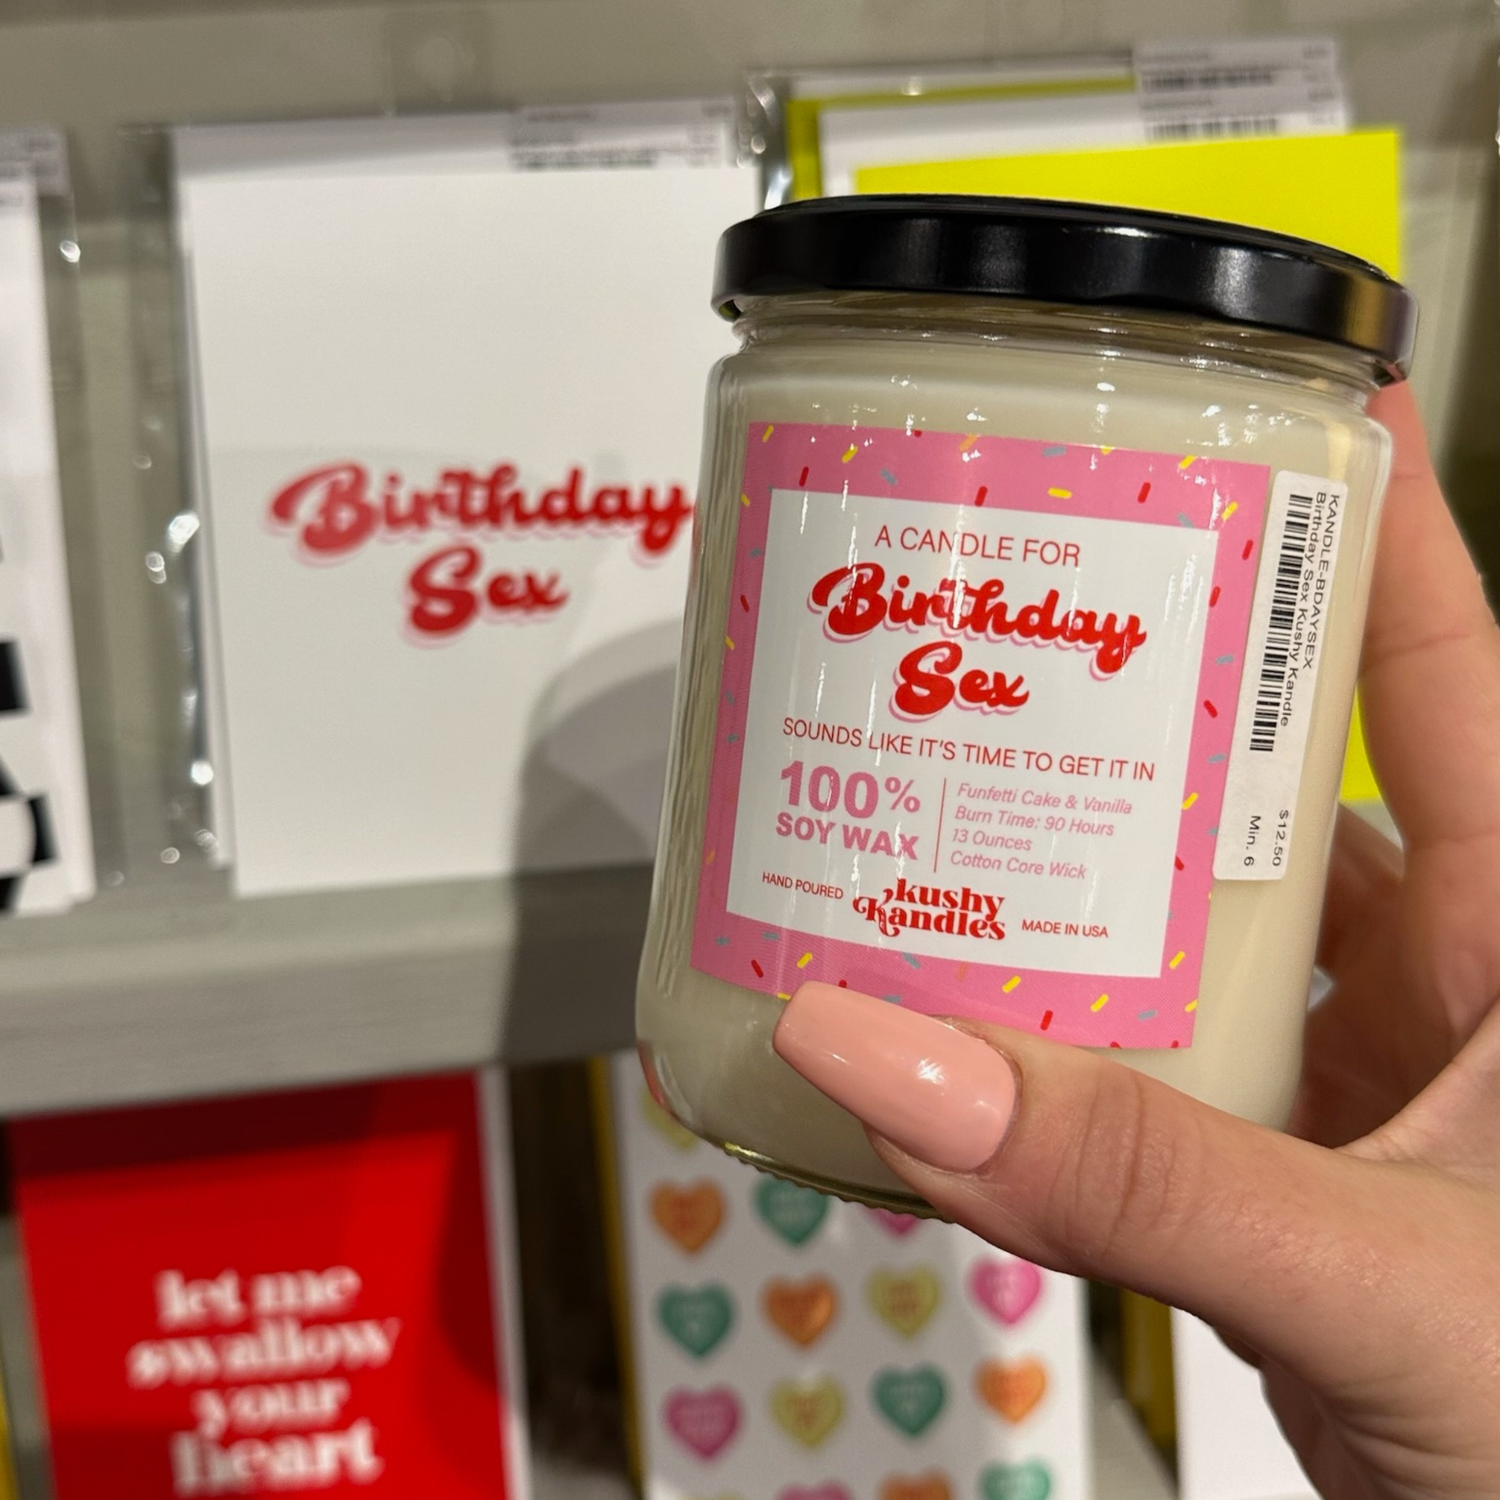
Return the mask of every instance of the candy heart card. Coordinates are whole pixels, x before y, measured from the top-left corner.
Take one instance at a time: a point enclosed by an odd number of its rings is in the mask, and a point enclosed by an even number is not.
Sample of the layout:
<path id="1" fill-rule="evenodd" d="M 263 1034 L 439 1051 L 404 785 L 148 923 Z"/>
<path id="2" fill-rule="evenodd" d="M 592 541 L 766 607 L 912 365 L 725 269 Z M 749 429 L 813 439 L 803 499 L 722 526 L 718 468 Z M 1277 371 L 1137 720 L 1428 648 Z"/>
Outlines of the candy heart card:
<path id="1" fill-rule="evenodd" d="M 1090 1495 L 1083 1285 L 997 1251 L 958 1227 L 843 1202 L 738 1163 L 684 1131 L 649 1095 L 634 1052 L 598 1064 L 619 1207 L 616 1247 L 626 1294 L 644 1500 L 1083 1500 Z"/>
<path id="2" fill-rule="evenodd" d="M 730 102 L 675 103 L 649 139 L 610 137 L 606 108 L 566 112 L 568 140 L 548 143 L 545 117 L 486 115 L 185 128 L 174 134 L 179 237 L 190 351 L 197 501 L 203 513 L 204 653 L 216 832 L 241 895 L 649 862 L 655 845 L 708 371 L 736 340 L 708 304 L 718 233 L 754 209 L 756 173 L 738 165 Z"/>

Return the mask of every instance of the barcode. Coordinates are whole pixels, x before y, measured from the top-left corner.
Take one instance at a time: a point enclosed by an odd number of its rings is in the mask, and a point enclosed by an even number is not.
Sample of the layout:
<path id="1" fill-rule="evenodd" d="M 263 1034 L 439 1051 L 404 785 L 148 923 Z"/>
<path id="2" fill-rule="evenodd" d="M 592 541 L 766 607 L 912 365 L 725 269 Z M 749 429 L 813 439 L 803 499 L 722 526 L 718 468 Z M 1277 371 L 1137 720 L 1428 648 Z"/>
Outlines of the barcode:
<path id="1" fill-rule="evenodd" d="M 1188 121 L 1154 122 L 1147 123 L 1147 137 L 1151 140 L 1178 140 L 1232 136 L 1275 135 L 1280 134 L 1280 119 L 1274 115 L 1255 116 Z"/>
<path id="2" fill-rule="evenodd" d="M 1148 73 L 1141 77 L 1140 86 L 1143 92 L 1214 90 L 1226 88 L 1269 88 L 1279 82 L 1285 69 L 1274 66 L 1243 66 L 1180 71 L 1171 73 Z"/>
<path id="3" fill-rule="evenodd" d="M 1348 486 L 1321 476 L 1279 470 L 1274 476 L 1264 523 L 1236 703 L 1233 735 L 1214 856 L 1215 880 L 1277 880 L 1286 875 L 1295 846 L 1294 821 L 1320 667 Z"/>
<path id="4" fill-rule="evenodd" d="M 653 168 L 671 165 L 686 166 L 716 166 L 725 160 L 725 148 L 720 140 L 700 143 L 688 141 L 677 144 L 649 144 L 614 146 L 554 143 L 513 145 L 510 162 L 516 170 L 531 171 L 607 168 Z"/>
<path id="5" fill-rule="evenodd" d="M 517 146 L 512 149 L 512 165 L 519 170 L 581 169 L 602 168 L 644 168 L 656 166 L 663 153 L 655 147 L 634 147 L 614 148 L 591 146 L 549 145 L 540 146 Z"/>
<path id="6" fill-rule="evenodd" d="M 1267 634 L 1262 655 L 1260 678 L 1254 705 L 1250 742 L 1251 751 L 1274 752 L 1281 716 L 1298 597 L 1302 580 L 1314 501 L 1310 495 L 1290 495 L 1278 554 Z"/>

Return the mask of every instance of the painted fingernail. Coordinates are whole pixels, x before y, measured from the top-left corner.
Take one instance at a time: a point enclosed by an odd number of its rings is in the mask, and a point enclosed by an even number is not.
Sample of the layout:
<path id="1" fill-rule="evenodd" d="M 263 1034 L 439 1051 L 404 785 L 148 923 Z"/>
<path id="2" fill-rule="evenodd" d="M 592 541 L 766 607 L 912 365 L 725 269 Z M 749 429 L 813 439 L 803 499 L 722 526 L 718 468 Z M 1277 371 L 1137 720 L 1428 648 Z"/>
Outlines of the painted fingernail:
<path id="1" fill-rule="evenodd" d="M 813 1084 L 875 1131 L 918 1159 L 943 1170 L 965 1173 L 981 1166 L 996 1152 L 1008 1129 L 1016 1098 L 1015 1078 L 1006 1060 L 980 1039 L 901 1006 L 822 983 L 807 983 L 794 994 L 775 1027 L 773 1044 L 778 1054 Z"/>

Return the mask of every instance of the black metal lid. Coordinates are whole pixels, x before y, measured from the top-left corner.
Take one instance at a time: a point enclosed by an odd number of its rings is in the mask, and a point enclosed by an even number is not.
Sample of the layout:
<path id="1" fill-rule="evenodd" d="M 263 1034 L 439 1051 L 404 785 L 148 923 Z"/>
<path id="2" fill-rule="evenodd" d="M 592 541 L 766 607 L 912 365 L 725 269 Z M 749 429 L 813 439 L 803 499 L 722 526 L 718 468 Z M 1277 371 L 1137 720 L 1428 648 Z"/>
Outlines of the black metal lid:
<path id="1" fill-rule="evenodd" d="M 1351 255 L 1305 240 L 1237 225 L 1173 214 L 1029 199 L 950 195 L 872 195 L 799 201 L 765 211 L 726 230 L 719 243 L 714 289 L 714 307 L 734 319 L 744 299 L 818 291 L 929 293 L 1002 297 L 1065 305 L 1154 310 L 1271 330 L 1342 346 L 1372 358 L 1389 379 L 1406 374 L 1416 328 L 1416 302 L 1410 292 L 1376 267 Z"/>

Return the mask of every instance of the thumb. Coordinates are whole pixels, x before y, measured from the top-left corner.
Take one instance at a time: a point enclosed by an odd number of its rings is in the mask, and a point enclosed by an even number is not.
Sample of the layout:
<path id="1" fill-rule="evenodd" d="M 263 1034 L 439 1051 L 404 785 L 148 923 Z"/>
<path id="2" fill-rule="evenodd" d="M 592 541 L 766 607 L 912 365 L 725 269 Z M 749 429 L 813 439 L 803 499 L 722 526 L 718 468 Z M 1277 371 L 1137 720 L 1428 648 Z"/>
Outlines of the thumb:
<path id="1" fill-rule="evenodd" d="M 1011 1031 L 964 1022 L 963 1029 L 849 990 L 813 982 L 798 990 L 778 1021 L 773 1045 L 786 1062 L 865 1124 L 886 1163 L 942 1214 L 1011 1252 L 1064 1272 L 1119 1283 L 1196 1313 L 1233 1336 L 1311 1375 L 1333 1331 L 1346 1329 L 1368 1287 L 1379 1238 L 1362 1174 L 1378 1167 L 1231 1117 L 1106 1058 Z"/>

